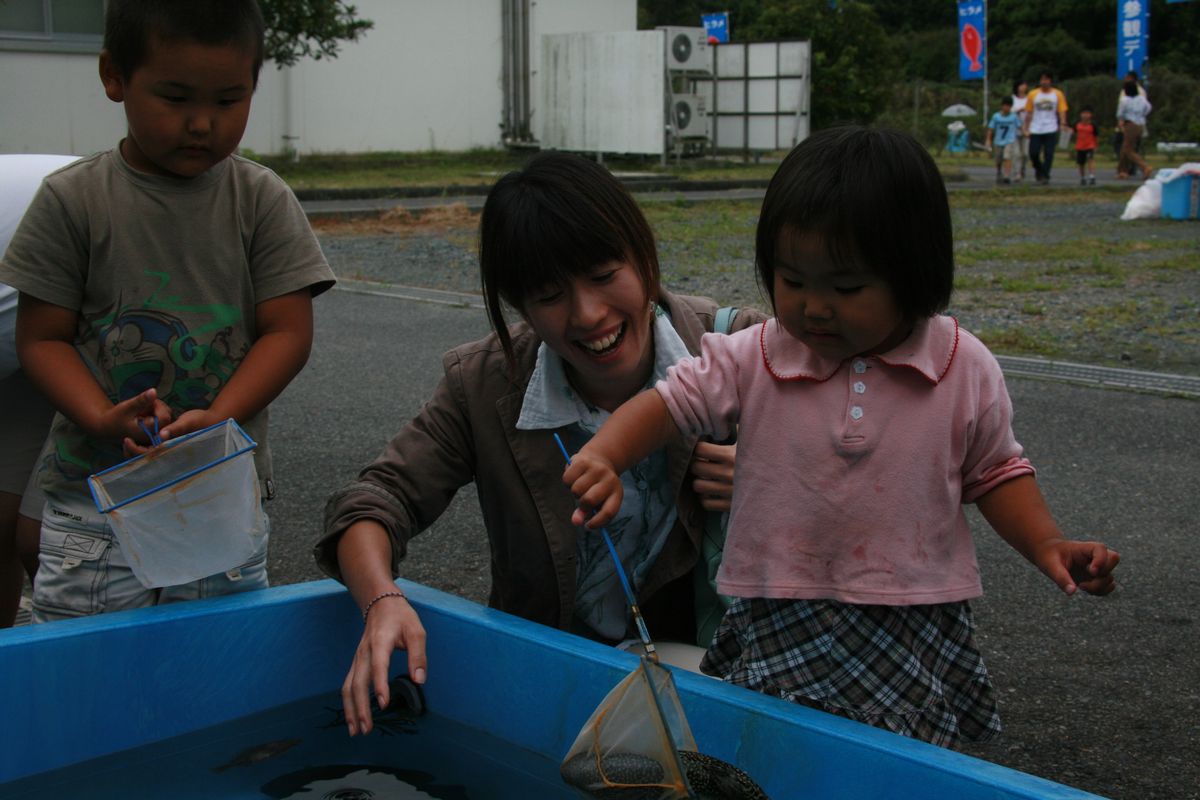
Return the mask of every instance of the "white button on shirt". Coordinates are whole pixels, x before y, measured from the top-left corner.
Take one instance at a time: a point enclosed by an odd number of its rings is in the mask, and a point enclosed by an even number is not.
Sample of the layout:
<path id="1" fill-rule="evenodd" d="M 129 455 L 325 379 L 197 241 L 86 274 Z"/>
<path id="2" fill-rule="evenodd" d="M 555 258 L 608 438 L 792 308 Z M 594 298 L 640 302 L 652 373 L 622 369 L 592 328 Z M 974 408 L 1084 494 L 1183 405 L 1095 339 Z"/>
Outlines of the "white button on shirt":
<path id="1" fill-rule="evenodd" d="M 860 374 L 866 373 L 867 366 L 865 362 L 861 360 L 855 360 L 852 365 L 852 367 L 855 373 Z"/>
<path id="2" fill-rule="evenodd" d="M 863 417 L 864 413 L 862 407 L 855 405 L 850 410 L 850 415 L 855 421 L 859 420 Z"/>
<path id="3" fill-rule="evenodd" d="M 864 382 L 858 381 L 853 384 L 853 389 L 855 393 L 860 394 L 864 394 L 866 390 L 866 386 Z"/>

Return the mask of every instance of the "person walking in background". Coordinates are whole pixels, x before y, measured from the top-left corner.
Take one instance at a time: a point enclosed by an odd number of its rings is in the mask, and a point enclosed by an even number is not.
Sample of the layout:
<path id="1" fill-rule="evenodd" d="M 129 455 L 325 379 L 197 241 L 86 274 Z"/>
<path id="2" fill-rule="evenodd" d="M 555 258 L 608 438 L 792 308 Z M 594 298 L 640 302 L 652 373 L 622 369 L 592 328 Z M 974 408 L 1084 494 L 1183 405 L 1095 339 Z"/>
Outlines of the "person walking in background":
<path id="1" fill-rule="evenodd" d="M 1079 119 L 1072 128 L 1075 144 L 1076 159 L 1080 176 L 1080 185 L 1095 185 L 1095 172 L 1094 159 L 1098 138 L 1098 129 L 1094 121 L 1094 112 L 1090 106 L 1085 106 L 1081 111 Z"/>
<path id="2" fill-rule="evenodd" d="M 985 142 L 985 147 L 994 153 L 996 168 L 996 184 L 1011 184 L 1013 163 L 1017 153 L 1017 140 L 1020 124 L 1018 116 L 1013 112 L 1011 99 L 1006 98 L 1001 101 L 1001 109 L 994 113 L 988 124 Z"/>
<path id="3" fill-rule="evenodd" d="M 1139 95 L 1148 99 L 1146 91 L 1139 83 L 1139 77 L 1136 71 L 1130 70 L 1123 79 L 1122 88 L 1118 95 L 1117 113 L 1115 130 L 1113 139 L 1114 145 L 1114 154 L 1119 162 L 1124 136 L 1121 128 L 1119 112 L 1121 100 L 1126 96 L 1125 89 L 1130 83 L 1136 86 Z M 1142 137 L 1149 135 L 1147 129 L 1143 125 Z"/>
<path id="4" fill-rule="evenodd" d="M 1126 81 L 1117 114 L 1123 138 L 1118 165 L 1118 177 L 1123 179 L 1131 176 L 1135 167 L 1141 170 L 1145 178 L 1149 178 L 1153 171 L 1138 152 L 1138 148 L 1145 129 L 1146 119 L 1152 108 L 1144 93 L 1139 93 L 1139 88 L 1136 82 Z"/>
<path id="5" fill-rule="evenodd" d="M 1019 122 L 1016 141 L 1018 153 L 1013 165 L 1018 167 L 1014 180 L 1023 181 L 1025 177 L 1026 165 L 1029 154 L 1029 140 L 1024 130 L 1027 117 L 1028 89 L 1028 82 L 1023 79 L 1019 79 L 1014 82 L 1012 100 L 1012 111 L 1017 115 Z"/>
<path id="6" fill-rule="evenodd" d="M 1042 185 L 1049 184 L 1055 149 L 1058 143 L 1059 132 L 1067 127 L 1067 101 L 1063 92 L 1053 86 L 1053 74 L 1047 70 L 1040 75 L 1038 89 L 1028 96 L 1026 108 L 1027 116 L 1024 127 L 1024 134 L 1029 137 L 1029 156 L 1034 168 L 1037 182 Z"/>

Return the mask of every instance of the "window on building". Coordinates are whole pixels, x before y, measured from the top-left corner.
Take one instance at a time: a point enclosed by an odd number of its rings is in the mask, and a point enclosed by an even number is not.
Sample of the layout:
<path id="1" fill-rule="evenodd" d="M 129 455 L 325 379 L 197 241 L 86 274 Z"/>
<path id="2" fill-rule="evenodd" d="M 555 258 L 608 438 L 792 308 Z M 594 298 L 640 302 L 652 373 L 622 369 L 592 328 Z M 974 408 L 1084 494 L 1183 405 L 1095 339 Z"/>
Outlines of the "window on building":
<path id="1" fill-rule="evenodd" d="M 0 48 L 39 50 L 98 50 L 102 40 L 104 21 L 104 0 L 0 0 Z"/>

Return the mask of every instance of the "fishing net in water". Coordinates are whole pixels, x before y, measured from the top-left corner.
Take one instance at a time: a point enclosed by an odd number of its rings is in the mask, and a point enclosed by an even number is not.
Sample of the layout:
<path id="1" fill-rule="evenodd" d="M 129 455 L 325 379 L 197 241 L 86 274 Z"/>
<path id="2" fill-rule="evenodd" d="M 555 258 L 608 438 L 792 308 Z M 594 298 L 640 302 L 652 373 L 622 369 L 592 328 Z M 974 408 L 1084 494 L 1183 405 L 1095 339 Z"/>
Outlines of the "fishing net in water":
<path id="1" fill-rule="evenodd" d="M 697 798 L 701 800 L 770 800 L 760 786 L 745 772 L 723 760 L 698 752 L 669 670 L 643 656 L 639 667 L 611 691 L 586 722 L 559 768 L 564 781 L 586 796 L 606 800 L 667 800 L 671 798 Z"/>
<path id="2" fill-rule="evenodd" d="M 679 700 L 672 675 L 666 668 L 643 657 L 638 667 L 609 693 L 588 719 L 561 765 L 560 772 L 567 783 L 589 796 L 627 800 L 667 800 L 692 797 L 679 751 L 696 751 L 696 745 Z"/>

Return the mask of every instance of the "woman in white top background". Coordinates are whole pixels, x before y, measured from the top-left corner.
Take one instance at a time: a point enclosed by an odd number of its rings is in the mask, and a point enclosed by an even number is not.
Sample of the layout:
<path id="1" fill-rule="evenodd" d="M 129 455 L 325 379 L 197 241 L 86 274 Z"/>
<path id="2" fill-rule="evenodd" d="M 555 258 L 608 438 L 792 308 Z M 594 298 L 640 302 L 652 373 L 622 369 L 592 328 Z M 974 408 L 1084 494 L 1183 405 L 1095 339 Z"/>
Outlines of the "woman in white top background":
<path id="1" fill-rule="evenodd" d="M 1132 175 L 1134 167 L 1141 170 L 1145 178 L 1150 178 L 1152 170 L 1137 151 L 1145 128 L 1146 119 L 1152 108 L 1144 93 L 1139 93 L 1139 87 L 1136 82 L 1131 82 L 1127 80 L 1124 85 L 1123 93 L 1119 103 L 1117 115 L 1123 138 L 1118 166 L 1118 178 L 1127 178 Z"/>

